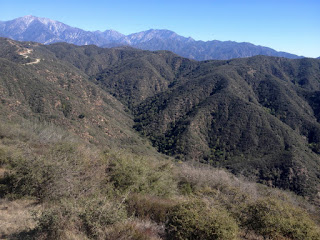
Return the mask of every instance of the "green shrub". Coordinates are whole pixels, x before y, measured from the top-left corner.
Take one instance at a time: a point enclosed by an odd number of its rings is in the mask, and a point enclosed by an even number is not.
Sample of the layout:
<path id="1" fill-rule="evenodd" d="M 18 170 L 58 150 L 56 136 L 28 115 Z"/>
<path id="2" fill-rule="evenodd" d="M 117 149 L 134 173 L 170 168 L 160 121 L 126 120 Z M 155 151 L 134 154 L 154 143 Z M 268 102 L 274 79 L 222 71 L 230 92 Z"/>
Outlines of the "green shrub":
<path id="1" fill-rule="evenodd" d="M 81 194 L 89 194 L 99 188 L 99 183 L 103 177 L 105 169 L 99 161 L 99 158 L 94 156 L 92 158 L 89 153 L 84 149 L 79 146 L 74 146 L 71 144 L 60 144 L 53 147 L 44 155 L 27 157 L 23 158 L 18 158 L 11 162 L 12 170 L 7 179 L 6 185 L 7 183 L 8 192 L 17 196 L 33 196 L 37 198 L 41 201 L 50 200 L 57 200 L 68 197 L 76 197 Z"/>
<path id="2" fill-rule="evenodd" d="M 68 203 L 60 203 L 60 204 L 46 209 L 42 212 L 40 216 L 36 216 L 35 218 L 38 224 L 36 230 L 36 234 L 39 239 L 47 239 L 51 240 L 62 239 L 66 239 L 66 232 L 79 232 L 81 227 L 81 223 L 80 223 L 77 211 L 73 207 L 71 203 L 67 204 Z"/>
<path id="3" fill-rule="evenodd" d="M 191 184 L 191 183 L 183 181 L 182 181 L 178 183 L 178 187 L 180 192 L 184 195 L 191 195 L 194 191 L 194 185 Z"/>
<path id="4" fill-rule="evenodd" d="M 244 213 L 242 221 L 244 226 L 249 230 L 252 230 L 265 237 L 269 237 L 273 239 L 282 237 L 300 240 L 313 240 L 320 239 L 319 229 L 306 213 L 306 212 L 299 208 L 278 200 L 267 198 L 269 199 L 261 199 L 247 205 L 243 213 Z"/>
<path id="5" fill-rule="evenodd" d="M 5 149 L 1 148 L 0 149 L 0 167 L 6 164 L 7 162 L 8 164 L 8 157 L 6 152 Z"/>
<path id="6" fill-rule="evenodd" d="M 124 205 L 120 202 L 108 199 L 102 196 L 94 196 L 94 198 L 74 199 L 66 199 L 46 208 L 40 215 L 35 217 L 37 223 L 36 234 L 43 239 L 67 239 L 66 235 L 71 233 L 74 235 L 87 236 L 91 239 L 105 239 L 106 229 L 113 224 L 123 222 L 127 217 L 127 213 Z"/>
<path id="7" fill-rule="evenodd" d="M 110 162 L 109 171 L 110 181 L 114 184 L 115 188 L 121 192 L 134 192 L 151 194 L 159 196 L 165 196 L 173 194 L 176 190 L 176 183 L 174 179 L 173 180 L 172 165 L 167 162 L 162 162 L 151 159 L 136 156 L 132 155 L 123 155 L 109 155 L 107 156 Z"/>
<path id="8" fill-rule="evenodd" d="M 10 193 L 19 196 L 34 196 L 40 199 L 44 199 L 48 195 L 47 192 L 51 190 L 48 188 L 57 172 L 57 168 L 55 168 L 54 164 L 48 162 L 43 158 L 34 158 L 32 159 L 19 159 L 14 163 L 13 170 L 8 177 L 8 185 Z"/>
<path id="9" fill-rule="evenodd" d="M 106 227 L 115 223 L 123 221 L 127 218 L 127 213 L 124 205 L 120 202 L 112 201 L 105 198 L 100 197 L 96 197 L 91 200 L 87 199 L 83 202 L 84 206 L 80 214 L 80 218 L 82 222 L 86 232 L 87 232 L 88 236 L 96 238 L 105 234 L 104 232 Z"/>
<path id="10" fill-rule="evenodd" d="M 127 203 L 126 201 L 128 212 L 129 214 L 133 214 L 137 217 L 141 219 L 149 219 L 159 223 L 163 223 L 166 221 L 169 211 L 174 207 L 176 203 L 175 202 L 171 200 L 149 195 L 142 195 L 134 194 L 128 198 Z"/>
<path id="11" fill-rule="evenodd" d="M 166 223 L 168 235 L 171 239 L 184 240 L 189 239 L 200 240 L 222 239 L 220 240 L 236 239 L 238 234 L 238 227 L 234 219 L 228 215 L 228 213 L 223 209 L 218 209 L 211 207 L 207 206 L 204 202 L 198 201 L 194 201 L 190 202 L 182 203 L 173 208 L 170 212 L 167 224 Z"/>

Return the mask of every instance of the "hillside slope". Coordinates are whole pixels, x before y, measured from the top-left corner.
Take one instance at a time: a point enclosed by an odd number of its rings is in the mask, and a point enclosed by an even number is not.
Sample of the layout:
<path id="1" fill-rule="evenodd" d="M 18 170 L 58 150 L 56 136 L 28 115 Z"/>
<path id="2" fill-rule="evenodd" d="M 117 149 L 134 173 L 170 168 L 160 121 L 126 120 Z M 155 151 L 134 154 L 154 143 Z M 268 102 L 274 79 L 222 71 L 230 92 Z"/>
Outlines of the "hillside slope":
<path id="1" fill-rule="evenodd" d="M 222 62 L 203 62 L 191 71 L 178 78 L 173 86 L 164 92 L 146 100 L 135 107 L 136 120 L 136 128 L 151 139 L 160 151 L 177 157 L 203 161 L 217 166 L 229 168 L 233 172 L 256 176 L 260 181 L 273 185 L 298 191 L 304 191 L 308 186 L 308 180 L 319 182 L 319 149 L 320 143 L 319 104 L 320 62 L 312 59 L 292 60 L 259 56 L 248 59 L 242 59 Z"/>
<path id="2" fill-rule="evenodd" d="M 90 142 L 111 147 L 129 147 L 135 151 L 148 151 L 144 142 L 131 127 L 133 127 L 150 140 L 158 151 L 173 156 L 177 159 L 197 161 L 229 169 L 232 173 L 243 174 L 265 184 L 292 190 L 303 195 L 313 195 L 319 191 L 320 115 L 319 107 L 320 99 L 320 61 L 315 59 L 294 60 L 263 56 L 225 61 L 210 61 L 198 62 L 183 58 L 166 51 L 149 52 L 126 47 L 122 48 L 105 49 L 94 46 L 77 46 L 64 43 L 45 45 L 34 43 L 21 43 L 6 39 L 1 39 L 1 113 L 7 118 L 18 116 L 29 119 L 34 119 L 59 125 L 81 136 Z"/>
<path id="3" fill-rule="evenodd" d="M 139 137 L 132 129 L 133 121 L 132 116 L 128 114 L 127 108 L 112 96 L 95 85 L 88 81 L 89 76 L 73 66 L 56 58 L 54 54 L 46 49 L 44 45 L 28 42 L 18 42 L 1 38 L 0 41 L 0 97 L 1 115 L 5 121 L 20 121 L 24 119 L 57 125 L 81 137 L 86 141 L 103 146 L 117 148 L 123 146 L 131 146 L 138 151 L 139 147 L 144 145 Z"/>
<path id="4" fill-rule="evenodd" d="M 183 159 L 191 159 L 229 168 L 233 172 L 253 176 L 265 183 L 284 188 L 289 188 L 302 194 L 308 187 L 310 182 L 318 182 L 319 162 L 319 99 L 319 61 L 312 59 L 293 60 L 259 56 L 253 58 L 224 61 L 193 62 L 165 52 L 160 51 L 133 58 L 126 58 L 108 67 L 91 79 L 132 108 L 135 114 L 135 128 L 150 139 L 159 151 Z M 163 85 L 156 87 L 155 83 Z"/>

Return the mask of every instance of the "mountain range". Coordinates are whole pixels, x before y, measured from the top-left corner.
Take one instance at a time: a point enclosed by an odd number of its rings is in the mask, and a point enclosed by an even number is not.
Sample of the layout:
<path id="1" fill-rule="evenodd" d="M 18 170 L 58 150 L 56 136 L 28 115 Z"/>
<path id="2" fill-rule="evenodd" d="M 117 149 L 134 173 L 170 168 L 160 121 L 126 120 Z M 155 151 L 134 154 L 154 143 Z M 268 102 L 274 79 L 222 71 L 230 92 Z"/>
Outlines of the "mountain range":
<path id="1" fill-rule="evenodd" d="M 11 122 L 24 119 L 57 125 L 91 143 L 112 147 L 128 147 L 137 152 L 143 149 L 154 149 L 145 142 L 150 141 L 156 150 L 182 161 L 200 162 L 229 169 L 232 173 L 244 175 L 264 184 L 294 191 L 302 195 L 313 195 L 319 191 L 320 133 L 320 59 L 291 59 L 263 56 L 230 60 L 217 60 L 200 62 L 181 57 L 168 51 L 148 51 L 125 47 L 110 48 L 100 48 L 94 45 L 80 46 L 64 43 L 58 43 L 47 45 L 31 42 L 19 42 L 0 37 L 0 120 Z"/>
<path id="2" fill-rule="evenodd" d="M 78 28 L 71 27 L 63 23 L 45 18 L 40 18 L 32 16 L 26 16 L 9 21 L 0 22 L 0 37 L 5 37 L 20 41 L 32 41 L 47 44 L 59 42 L 65 42 L 80 45 L 96 45 L 101 47 L 130 46 L 141 49 L 154 51 L 157 50 L 166 50 L 171 51 L 181 56 L 192 59 L 199 60 L 208 60 L 212 59 L 223 60 L 261 55 L 283 57 L 296 59 L 302 57 L 292 54 L 283 52 L 279 52 L 267 47 L 259 46 L 245 42 L 241 43 L 230 41 L 220 41 L 216 40 L 210 41 L 197 41 L 191 38 L 180 36 L 174 32 L 167 30 L 158 30 L 152 29 L 145 31 L 128 35 L 124 35 L 114 30 L 98 31 L 91 32 L 82 30 Z"/>
<path id="3" fill-rule="evenodd" d="M 248 240 L 261 239 L 320 239 L 320 58 L 305 58 L 246 43 L 211 41 L 205 42 L 183 37 L 169 30 L 150 30 L 126 36 L 113 30 L 89 32 L 48 19 L 28 16 L 0 24 L 0 220 L 0 239 L 7 239 L 244 239 Z"/>

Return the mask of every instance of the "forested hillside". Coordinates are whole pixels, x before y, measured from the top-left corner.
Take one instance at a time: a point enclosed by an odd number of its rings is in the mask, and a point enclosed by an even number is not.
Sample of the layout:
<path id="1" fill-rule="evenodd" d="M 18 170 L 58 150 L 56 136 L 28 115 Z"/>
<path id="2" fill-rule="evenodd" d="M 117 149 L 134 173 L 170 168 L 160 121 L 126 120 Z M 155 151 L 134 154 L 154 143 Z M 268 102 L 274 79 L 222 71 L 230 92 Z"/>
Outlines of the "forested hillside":
<path id="1" fill-rule="evenodd" d="M 0 37 L 0 223 L 0 238 L 7 239 L 236 239 L 319 239 L 320 126 L 319 122 L 320 60 L 314 59 L 293 60 L 262 56 L 224 61 L 209 61 L 199 62 L 183 58 L 167 51 L 150 52 L 126 47 L 109 49 L 92 46 L 78 46 L 62 43 L 47 45 L 30 42 L 19 42 Z"/>

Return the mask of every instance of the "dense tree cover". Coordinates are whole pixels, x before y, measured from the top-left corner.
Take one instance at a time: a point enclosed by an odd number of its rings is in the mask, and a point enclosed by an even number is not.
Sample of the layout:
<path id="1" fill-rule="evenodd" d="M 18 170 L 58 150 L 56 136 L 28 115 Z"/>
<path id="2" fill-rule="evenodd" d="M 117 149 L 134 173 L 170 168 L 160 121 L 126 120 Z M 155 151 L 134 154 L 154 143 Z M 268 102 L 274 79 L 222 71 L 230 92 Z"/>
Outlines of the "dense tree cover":
<path id="1" fill-rule="evenodd" d="M 158 150 L 164 153 L 175 156 L 180 159 L 192 159 L 208 163 L 217 166 L 228 167 L 232 172 L 256 176 L 262 182 L 283 188 L 289 188 L 301 194 L 309 194 L 316 190 L 306 189 L 310 184 L 309 180 L 318 182 L 319 160 L 318 152 L 320 126 L 318 121 L 317 94 L 319 87 L 320 74 L 318 61 L 313 59 L 292 60 L 259 56 L 254 58 L 233 60 L 224 62 L 220 61 L 199 62 L 197 67 L 175 80 L 174 86 L 163 92 L 147 99 L 134 107 L 135 119 L 135 128 L 144 135 L 148 136 Z"/>

